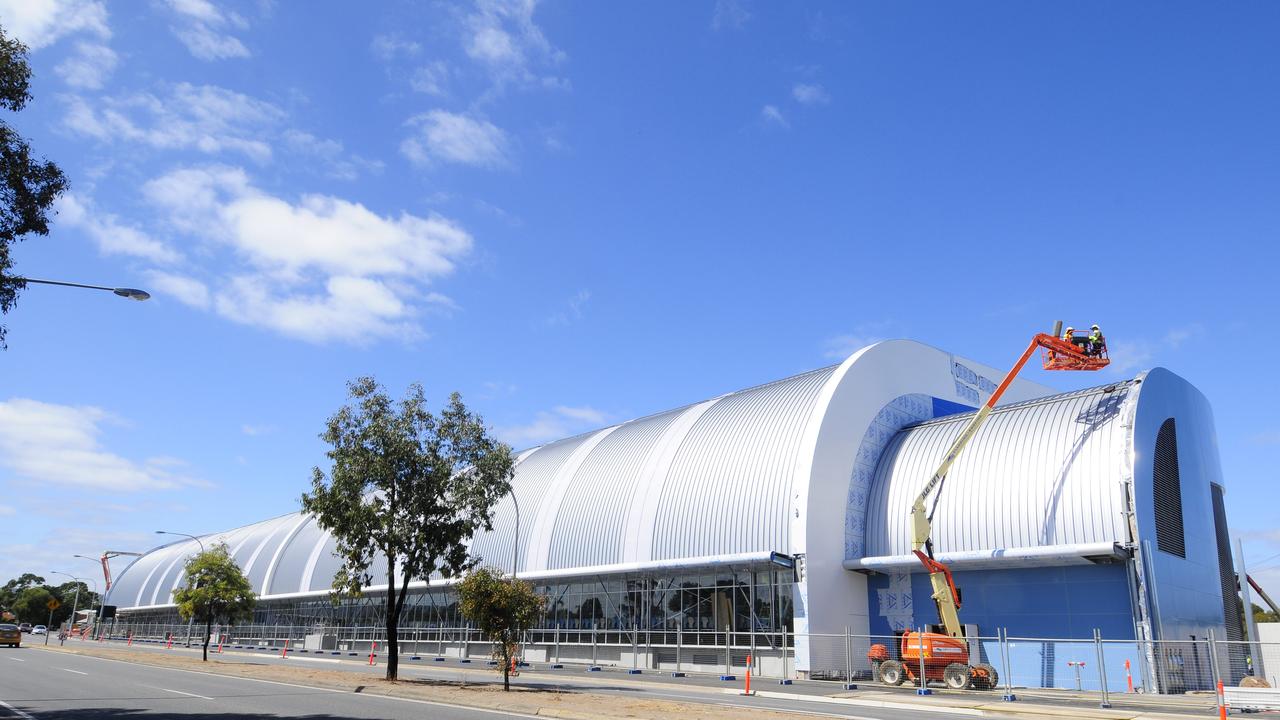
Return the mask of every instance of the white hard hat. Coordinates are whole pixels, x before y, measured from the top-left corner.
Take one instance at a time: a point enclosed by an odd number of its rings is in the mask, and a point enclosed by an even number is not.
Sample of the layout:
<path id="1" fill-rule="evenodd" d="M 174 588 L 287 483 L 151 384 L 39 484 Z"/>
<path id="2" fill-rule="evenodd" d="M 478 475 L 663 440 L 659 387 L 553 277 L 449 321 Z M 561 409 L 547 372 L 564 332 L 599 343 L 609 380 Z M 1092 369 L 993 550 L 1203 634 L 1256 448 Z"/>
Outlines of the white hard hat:
<path id="1" fill-rule="evenodd" d="M 1066 328 L 1066 332 L 1073 332 L 1074 330 L 1074 328 L 1070 326 L 1069 326 Z"/>
<path id="2" fill-rule="evenodd" d="M 1100 329 L 1099 326 L 1100 325 L 1094 324 L 1091 327 L 1091 329 L 1096 329 L 1094 330 Z"/>

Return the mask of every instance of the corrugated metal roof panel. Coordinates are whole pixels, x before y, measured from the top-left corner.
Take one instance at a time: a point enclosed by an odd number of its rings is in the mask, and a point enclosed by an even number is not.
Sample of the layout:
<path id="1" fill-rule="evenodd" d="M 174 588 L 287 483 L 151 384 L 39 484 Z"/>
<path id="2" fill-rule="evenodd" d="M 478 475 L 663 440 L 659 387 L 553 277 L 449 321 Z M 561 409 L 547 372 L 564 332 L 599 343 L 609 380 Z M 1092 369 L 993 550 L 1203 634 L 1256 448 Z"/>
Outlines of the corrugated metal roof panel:
<path id="1" fill-rule="evenodd" d="M 627 511 L 635 504 L 638 484 L 655 443 L 684 410 L 680 409 L 624 424 L 597 445 L 578 468 L 557 513 L 546 570 L 605 565 L 622 561 Z"/>
<path id="2" fill-rule="evenodd" d="M 662 499 L 657 513 L 652 558 L 662 559 L 764 551 L 789 547 L 788 496 L 797 461 L 801 436 L 811 415 L 817 395 L 835 368 L 829 367 L 724 397 L 710 407 L 689 431 L 665 479 Z"/>
<path id="3" fill-rule="evenodd" d="M 1120 424 L 1121 408 L 1132 389 L 1132 383 L 1121 383 L 1010 405 L 994 412 L 953 466 L 941 490 L 933 522 L 935 553 L 1124 541 L 1123 444 L 1128 438 Z M 892 440 L 878 464 L 869 504 L 866 556 L 902 555 L 911 552 L 910 505 L 973 414 L 967 413 L 919 423 L 902 431 Z"/>

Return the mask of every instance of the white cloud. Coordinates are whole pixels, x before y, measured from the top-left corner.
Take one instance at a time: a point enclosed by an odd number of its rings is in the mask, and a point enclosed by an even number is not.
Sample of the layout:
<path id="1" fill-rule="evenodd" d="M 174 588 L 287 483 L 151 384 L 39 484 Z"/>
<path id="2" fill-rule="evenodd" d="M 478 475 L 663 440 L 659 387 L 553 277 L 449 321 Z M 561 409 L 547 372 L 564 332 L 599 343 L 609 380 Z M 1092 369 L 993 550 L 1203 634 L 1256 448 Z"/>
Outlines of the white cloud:
<path id="1" fill-rule="evenodd" d="M 158 297 L 172 296 L 184 304 L 201 309 L 208 309 L 211 304 L 211 295 L 207 285 L 197 279 L 181 275 L 152 270 L 147 273 L 152 293 Z"/>
<path id="2" fill-rule="evenodd" d="M 711 26 L 715 30 L 731 29 L 736 30 L 742 29 L 751 16 L 740 0 L 716 0 L 714 8 Z"/>
<path id="3" fill-rule="evenodd" d="M 841 334 L 827 339 L 824 343 L 825 349 L 822 357 L 833 360 L 843 361 L 855 352 L 884 339 L 873 335 L 861 334 Z"/>
<path id="4" fill-rule="evenodd" d="M 765 123 L 774 125 L 785 128 L 789 127 L 789 124 L 782 112 L 774 105 L 768 104 L 763 107 L 761 111 L 761 116 Z"/>
<path id="5" fill-rule="evenodd" d="M 179 24 L 170 29 L 196 58 L 209 61 L 233 58 L 249 57 L 251 53 L 239 39 L 225 32 L 226 29 L 247 29 L 248 23 L 243 17 L 233 12 L 226 12 L 207 0 L 168 0 L 169 7 L 177 16 Z"/>
<path id="6" fill-rule="evenodd" d="M 400 57 L 414 57 L 420 53 L 421 47 L 418 42 L 403 39 L 396 35 L 376 35 L 371 43 L 371 50 L 375 56 L 384 61 L 390 61 Z"/>
<path id="7" fill-rule="evenodd" d="M 495 428 L 495 434 L 504 441 L 518 448 L 523 448 L 570 436 L 581 432 L 603 426 L 608 422 L 610 416 L 606 413 L 590 407 L 557 406 L 550 411 L 541 411 L 536 414 L 535 419 L 527 424 Z"/>
<path id="8" fill-rule="evenodd" d="M 884 340 L 893 329 L 894 323 L 888 319 L 874 322 L 859 324 L 849 332 L 832 335 L 823 341 L 823 357 L 830 360 L 842 361 L 860 349 Z"/>
<path id="9" fill-rule="evenodd" d="M 47 484 L 71 486 L 118 492 L 134 492 L 172 489 L 201 483 L 178 474 L 180 469 L 164 458 L 135 461 L 110 452 L 101 446 L 102 425 L 117 419 L 98 407 L 60 405 L 22 398 L 15 398 L 0 403 L 0 463 L 18 477 L 39 485 Z"/>
<path id="10" fill-rule="evenodd" d="M 96 107 L 87 99 L 79 96 L 64 97 L 67 109 L 63 124 L 69 131 L 107 143 L 134 142 L 160 149 L 187 149 L 209 154 L 238 152 L 260 162 L 272 158 L 271 146 L 261 138 L 284 120 L 286 114 L 274 105 L 216 86 L 179 83 L 162 98 L 146 92 L 118 98 L 101 98 Z"/>
<path id="11" fill-rule="evenodd" d="M 76 53 L 55 67 L 55 71 L 69 86 L 87 89 L 100 89 L 116 68 L 118 61 L 118 56 L 111 48 L 103 44 L 80 42 L 76 44 Z"/>
<path id="12" fill-rule="evenodd" d="M 466 54 L 487 69 L 498 93 L 508 84 L 557 88 L 567 87 L 567 81 L 553 75 L 540 75 L 535 71 L 541 66 L 556 65 L 564 60 L 564 53 L 551 45 L 533 19 L 537 4 L 536 0 L 477 0 L 474 12 L 468 15 L 465 22 L 467 34 L 464 43 Z"/>
<path id="13" fill-rule="evenodd" d="M 272 425 L 263 425 L 243 424 L 241 429 L 244 434 L 251 436 L 260 436 L 273 433 L 278 429 Z"/>
<path id="14" fill-rule="evenodd" d="M 84 32 L 105 40 L 112 36 L 108 23 L 108 14 L 104 3 L 97 0 L 0 0 L 0 16 L 7 34 L 22 41 L 34 51 L 51 45 L 64 36 Z"/>
<path id="15" fill-rule="evenodd" d="M 433 61 L 414 70 L 410 80 L 410 84 L 413 90 L 435 96 L 442 96 L 446 94 L 446 86 L 450 73 L 450 67 L 443 61 Z"/>
<path id="16" fill-rule="evenodd" d="M 14 507 L 7 505 L 0 505 L 0 516 L 11 516 L 16 514 L 16 510 Z"/>
<path id="17" fill-rule="evenodd" d="M 830 96 L 822 86 L 818 84 L 809 84 L 801 83 L 795 85 L 792 92 L 794 99 L 801 104 L 808 105 L 825 104 L 830 101 Z"/>
<path id="18" fill-rule="evenodd" d="M 547 325 L 558 326 L 568 325 L 582 318 L 585 306 L 592 296 L 589 290 L 584 289 L 579 291 L 569 299 L 564 308 L 548 316 L 546 320 Z"/>
<path id="19" fill-rule="evenodd" d="M 96 210 L 91 202 L 69 192 L 57 201 L 58 220 L 68 226 L 82 229 L 93 239 L 102 253 L 109 255 L 125 255 L 147 259 L 159 263 L 173 263 L 181 259 L 181 255 L 164 243 L 151 237 L 145 232 L 125 224 L 116 215 Z"/>
<path id="20" fill-rule="evenodd" d="M 428 165 L 438 162 L 448 162 L 490 168 L 507 164 L 506 149 L 508 144 L 505 132 L 489 122 L 441 110 L 433 110 L 412 118 L 408 123 L 416 132 L 401 143 L 401 150 L 411 162 L 421 165 Z"/>
<path id="21" fill-rule="evenodd" d="M 343 144 L 335 140 L 319 138 L 309 133 L 289 128 L 281 135 L 286 147 L 296 154 L 314 159 L 325 169 L 325 174 L 330 177 L 343 180 L 354 180 L 366 173 L 380 173 L 383 168 L 383 163 L 366 159 L 358 155 L 346 153 Z"/>
<path id="22" fill-rule="evenodd" d="M 209 299 L 213 310 L 228 319 L 317 343 L 336 341 L 359 343 L 386 337 L 411 338 L 423 336 L 415 319 L 422 306 L 449 307 L 453 302 L 438 292 L 427 292 L 422 285 L 452 273 L 458 260 L 471 251 L 472 237 L 456 223 L 441 216 L 380 216 L 359 203 L 315 193 L 292 202 L 255 189 L 242 169 L 215 166 L 181 169 L 146 183 L 142 193 L 174 232 L 194 235 L 213 247 L 230 250 L 235 259 L 233 268 L 217 281 Z M 199 307 L 199 290 L 184 295 Z"/>

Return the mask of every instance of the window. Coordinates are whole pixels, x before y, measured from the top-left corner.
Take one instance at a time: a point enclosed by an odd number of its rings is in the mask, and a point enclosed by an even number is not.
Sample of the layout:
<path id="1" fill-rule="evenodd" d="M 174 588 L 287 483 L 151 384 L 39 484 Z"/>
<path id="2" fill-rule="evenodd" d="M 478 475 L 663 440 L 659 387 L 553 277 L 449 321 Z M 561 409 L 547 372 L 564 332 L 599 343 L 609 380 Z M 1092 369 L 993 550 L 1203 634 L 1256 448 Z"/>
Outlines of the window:
<path id="1" fill-rule="evenodd" d="M 1157 436 L 1154 455 L 1153 486 L 1157 548 L 1162 551 L 1180 557 L 1186 558 L 1183 518 L 1183 512 L 1175 420 L 1169 417 L 1160 427 Z"/>

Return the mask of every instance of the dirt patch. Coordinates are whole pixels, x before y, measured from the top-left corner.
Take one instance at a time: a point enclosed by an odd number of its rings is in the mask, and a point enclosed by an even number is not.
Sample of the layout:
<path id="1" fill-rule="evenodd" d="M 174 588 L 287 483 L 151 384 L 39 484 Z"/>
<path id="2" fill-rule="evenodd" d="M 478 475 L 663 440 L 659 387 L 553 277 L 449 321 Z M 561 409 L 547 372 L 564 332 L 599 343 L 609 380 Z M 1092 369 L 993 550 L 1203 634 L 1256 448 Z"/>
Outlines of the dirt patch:
<path id="1" fill-rule="evenodd" d="M 383 695 L 573 720 L 612 718 L 660 719 L 679 717 L 683 720 L 727 720 L 741 717 L 748 711 L 753 719 L 768 720 L 798 717 L 789 713 L 626 697 L 558 687 L 550 683 L 540 683 L 536 686 L 513 684 L 510 692 L 503 692 L 501 685 L 433 679 L 406 678 L 393 682 L 377 677 L 350 672 L 314 668 L 225 661 L 213 659 L 206 663 L 197 658 L 99 647 L 51 647 L 47 650 L 125 661 L 138 664 L 206 672 L 223 675 L 275 681 L 357 693 Z"/>

